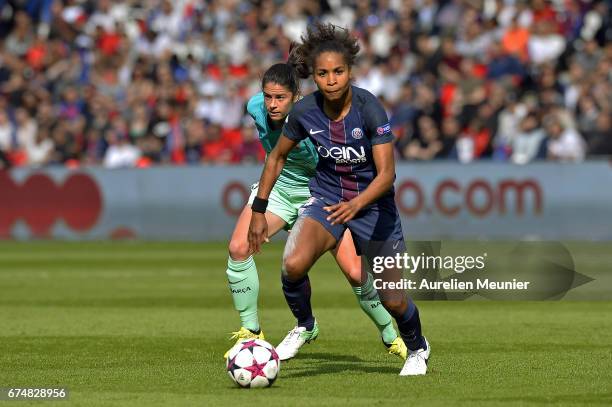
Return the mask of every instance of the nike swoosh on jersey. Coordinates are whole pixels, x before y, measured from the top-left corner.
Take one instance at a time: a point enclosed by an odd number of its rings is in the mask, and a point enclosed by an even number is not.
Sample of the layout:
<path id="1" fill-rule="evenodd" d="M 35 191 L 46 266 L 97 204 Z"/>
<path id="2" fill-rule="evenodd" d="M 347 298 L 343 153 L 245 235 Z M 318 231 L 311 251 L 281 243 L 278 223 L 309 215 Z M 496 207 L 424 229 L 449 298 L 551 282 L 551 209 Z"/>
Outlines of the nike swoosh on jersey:
<path id="1" fill-rule="evenodd" d="M 323 130 L 319 130 L 315 131 L 312 129 L 310 129 L 310 135 L 318 134 L 319 133 L 325 131 Z"/>

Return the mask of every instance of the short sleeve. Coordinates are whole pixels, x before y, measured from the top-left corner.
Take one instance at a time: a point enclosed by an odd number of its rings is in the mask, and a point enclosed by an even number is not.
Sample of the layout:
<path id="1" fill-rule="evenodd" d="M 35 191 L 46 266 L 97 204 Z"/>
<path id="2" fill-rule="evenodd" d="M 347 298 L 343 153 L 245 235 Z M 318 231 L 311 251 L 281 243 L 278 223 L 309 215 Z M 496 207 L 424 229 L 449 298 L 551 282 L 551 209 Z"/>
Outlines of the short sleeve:
<path id="1" fill-rule="evenodd" d="M 372 145 L 388 143 L 393 141 L 394 137 L 392 133 L 390 123 L 386 113 L 382 105 L 378 99 L 372 95 L 370 95 L 369 100 L 363 106 L 363 113 L 367 129 L 367 134 L 370 139 Z"/>
<path id="2" fill-rule="evenodd" d="M 261 114 L 263 102 L 263 93 L 259 92 L 250 98 L 247 104 L 247 112 L 259 125 L 259 120 L 261 120 Z"/>
<path id="3" fill-rule="evenodd" d="M 307 136 L 307 135 L 297 118 L 297 114 L 291 112 L 287 117 L 284 125 L 282 130 L 282 134 L 288 138 L 294 141 L 298 142 L 304 140 Z M 294 107 L 294 111 L 296 110 Z"/>

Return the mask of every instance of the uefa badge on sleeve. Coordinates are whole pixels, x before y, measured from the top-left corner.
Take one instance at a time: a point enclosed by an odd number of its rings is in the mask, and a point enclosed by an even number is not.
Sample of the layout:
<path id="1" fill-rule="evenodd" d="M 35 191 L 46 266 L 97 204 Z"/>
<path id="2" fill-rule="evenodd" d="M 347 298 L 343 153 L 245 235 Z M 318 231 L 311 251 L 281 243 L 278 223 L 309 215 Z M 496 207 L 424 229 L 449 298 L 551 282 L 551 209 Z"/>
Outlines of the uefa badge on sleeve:
<path id="1" fill-rule="evenodd" d="M 377 127 L 377 134 L 382 136 L 384 134 L 391 131 L 391 128 L 390 123 L 385 124 L 385 125 Z"/>

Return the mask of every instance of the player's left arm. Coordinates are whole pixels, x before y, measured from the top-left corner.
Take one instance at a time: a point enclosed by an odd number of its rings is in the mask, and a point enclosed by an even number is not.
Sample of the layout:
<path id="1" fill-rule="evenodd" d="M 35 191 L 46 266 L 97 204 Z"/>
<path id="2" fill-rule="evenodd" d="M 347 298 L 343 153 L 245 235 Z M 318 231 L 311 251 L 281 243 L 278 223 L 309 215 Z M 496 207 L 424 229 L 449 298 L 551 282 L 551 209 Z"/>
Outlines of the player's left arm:
<path id="1" fill-rule="evenodd" d="M 356 197 L 347 202 L 343 202 L 323 208 L 331 213 L 328 217 L 332 224 L 343 224 L 353 219 L 360 210 L 377 200 L 392 188 L 395 178 L 395 168 L 393 143 L 388 143 L 372 145 L 372 152 L 377 174 L 365 190 Z"/>

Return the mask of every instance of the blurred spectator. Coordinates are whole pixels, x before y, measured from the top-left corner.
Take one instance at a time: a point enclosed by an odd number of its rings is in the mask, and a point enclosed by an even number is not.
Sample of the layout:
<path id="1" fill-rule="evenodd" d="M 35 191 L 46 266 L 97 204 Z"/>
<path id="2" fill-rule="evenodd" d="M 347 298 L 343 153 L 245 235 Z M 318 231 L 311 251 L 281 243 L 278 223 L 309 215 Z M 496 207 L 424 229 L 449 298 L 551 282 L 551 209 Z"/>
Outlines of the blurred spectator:
<path id="1" fill-rule="evenodd" d="M 23 108 L 17 108 L 15 111 L 16 137 L 16 141 L 19 148 L 24 148 L 33 143 L 35 138 L 38 131 L 37 124 L 35 120 L 31 117 L 29 112 Z"/>
<path id="2" fill-rule="evenodd" d="M 547 148 L 547 159 L 555 161 L 582 161 L 585 155 L 585 145 L 584 141 L 580 135 L 575 129 L 568 126 L 561 121 L 559 117 L 555 115 L 550 115 L 545 120 L 545 128 L 548 139 Z"/>
<path id="3" fill-rule="evenodd" d="M 310 23 L 331 21 L 347 27 L 359 38 L 362 49 L 352 73 L 356 84 L 369 90 L 382 99 L 396 133 L 398 158 L 423 160 L 440 158 L 457 159 L 463 162 L 489 158 L 525 163 L 541 156 L 534 151 L 540 131 L 522 129 L 528 111 L 545 120 L 551 158 L 577 160 L 586 155 L 603 155 L 609 151 L 607 134 L 612 106 L 612 13 L 609 1 L 485 0 L 354 1 L 244 1 L 150 0 L 146 1 L 68 0 L 0 1 L 0 165 L 81 165 L 146 166 L 157 164 L 234 163 L 264 159 L 251 123 L 245 125 L 245 102 L 260 88 L 261 75 L 270 64 L 286 60 L 290 42 L 298 40 Z M 311 80 L 305 80 L 301 92 L 306 94 L 316 89 Z M 561 129 L 551 124 L 557 120 Z"/>
<path id="4" fill-rule="evenodd" d="M 491 133 L 489 129 L 485 127 L 482 119 L 474 116 L 470 121 L 465 129 L 459 136 L 457 143 L 459 158 L 460 162 L 467 163 L 485 156 L 490 156 L 491 140 Z"/>
<path id="5" fill-rule="evenodd" d="M 439 154 L 439 158 L 449 158 L 458 159 L 457 154 L 456 145 L 457 139 L 461 133 L 461 129 L 459 121 L 453 116 L 449 116 L 444 119 L 442 123 L 442 143 L 443 147 Z"/>
<path id="6" fill-rule="evenodd" d="M 103 163 L 106 168 L 113 168 L 134 167 L 141 155 L 140 150 L 135 146 L 129 143 L 129 140 L 126 135 L 118 132 L 109 131 L 107 135 L 108 147 L 105 154 Z"/>
<path id="7" fill-rule="evenodd" d="M 19 11 L 15 14 L 14 21 L 14 27 L 12 33 L 5 39 L 5 48 L 8 53 L 20 57 L 24 57 L 32 45 L 35 37 L 34 31 L 31 26 L 31 21 L 29 16 L 23 11 Z"/>
<path id="8" fill-rule="evenodd" d="M 492 43 L 490 47 L 488 48 L 489 60 L 487 72 L 487 78 L 493 80 L 498 80 L 509 76 L 514 83 L 519 83 L 526 74 L 524 66 L 523 66 L 519 57 L 510 53 L 505 53 L 498 43 Z"/>
<path id="9" fill-rule="evenodd" d="M 546 158 L 546 135 L 544 131 L 540 126 L 537 116 L 533 113 L 528 113 L 521 121 L 516 136 L 511 139 L 511 146 L 512 150 L 511 161 L 517 164 L 526 164 L 535 160 Z"/>
<path id="10" fill-rule="evenodd" d="M 205 131 L 205 135 L 202 147 L 202 160 L 207 163 L 230 163 L 232 159 L 232 153 L 230 144 L 227 139 L 223 137 L 222 129 L 219 124 L 210 124 Z"/>
<path id="11" fill-rule="evenodd" d="M 587 133 L 586 137 L 588 144 L 588 156 L 612 156 L 612 118 L 610 114 L 602 111 L 597 118 L 595 128 Z"/>
<path id="12" fill-rule="evenodd" d="M 528 51 L 528 45 L 530 34 L 528 29 L 523 25 L 519 23 L 519 16 L 513 17 L 509 26 L 503 35 L 501 43 L 504 51 L 507 55 L 511 55 L 516 57 L 522 61 L 527 61 L 529 56 Z"/>
<path id="13" fill-rule="evenodd" d="M 549 20 L 543 20 L 535 23 L 533 31 L 529 37 L 527 44 L 530 61 L 536 65 L 555 60 L 564 52 L 566 46 L 566 42 L 564 38 L 556 32 L 555 27 L 553 22 Z"/>
<path id="14" fill-rule="evenodd" d="M 187 126 L 185 148 L 185 159 L 187 164 L 196 164 L 200 162 L 202 158 L 202 154 L 205 129 L 202 120 L 193 119 L 195 120 L 190 120 Z"/>
<path id="15" fill-rule="evenodd" d="M 0 150 L 6 154 L 13 152 L 14 137 L 14 133 L 15 129 L 12 123 L 9 119 L 7 112 L 4 110 L 0 110 Z"/>
<path id="16" fill-rule="evenodd" d="M 263 162 L 265 157 L 265 152 L 259 141 L 258 133 L 255 128 L 248 124 L 245 124 L 241 129 L 242 142 L 239 148 L 237 160 L 241 162 L 252 163 Z"/>
<path id="17" fill-rule="evenodd" d="M 408 159 L 417 160 L 430 160 L 437 157 L 444 147 L 440 139 L 440 133 L 433 120 L 427 116 L 421 116 L 418 120 L 418 137 L 413 140 L 405 147 L 403 156 Z"/>
<path id="18" fill-rule="evenodd" d="M 132 140 L 137 140 L 146 135 L 149 129 L 150 125 L 150 121 L 149 114 L 147 110 L 146 106 L 140 104 L 135 106 L 131 113 L 129 128 L 129 135 Z"/>
<path id="19" fill-rule="evenodd" d="M 49 130 L 46 128 L 39 128 L 37 131 L 33 140 L 24 146 L 26 152 L 28 165 L 35 166 L 41 166 L 45 165 L 50 161 L 54 146 L 53 142 L 50 137 Z"/>
<path id="20" fill-rule="evenodd" d="M 502 159 L 506 158 L 508 154 L 508 149 L 513 145 L 515 136 L 519 134 L 519 132 L 523 131 L 521 123 L 527 114 L 528 113 L 527 108 L 524 104 L 517 100 L 517 96 L 514 94 L 509 94 L 506 100 L 506 105 L 499 115 L 499 121 L 498 130 L 495 136 L 495 146 L 499 154 L 502 154 Z"/>
<path id="21" fill-rule="evenodd" d="M 91 165 L 99 165 L 102 163 L 108 144 L 102 135 L 102 131 L 100 128 L 90 127 L 85 134 L 85 144 L 86 146 L 82 156 L 84 164 Z"/>

